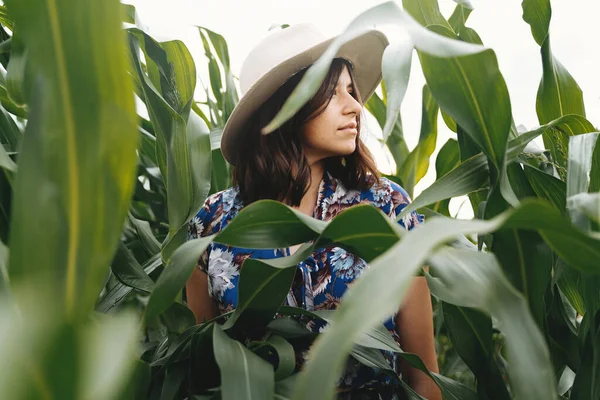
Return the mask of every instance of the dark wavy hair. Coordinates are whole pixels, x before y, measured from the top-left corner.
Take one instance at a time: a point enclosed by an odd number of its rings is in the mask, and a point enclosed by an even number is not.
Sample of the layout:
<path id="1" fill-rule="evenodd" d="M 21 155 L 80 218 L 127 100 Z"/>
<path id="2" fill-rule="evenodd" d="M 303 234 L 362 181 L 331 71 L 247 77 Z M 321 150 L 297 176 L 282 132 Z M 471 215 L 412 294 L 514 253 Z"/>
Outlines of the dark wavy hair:
<path id="1" fill-rule="evenodd" d="M 344 66 L 348 68 L 353 88 L 352 96 L 362 105 L 362 100 L 356 87 L 351 63 L 344 59 L 335 58 L 327 75 L 318 91 L 298 113 L 275 131 L 267 135 L 263 135 L 259 132 L 274 118 L 305 73 L 306 69 L 301 70 L 285 82 L 252 116 L 247 127 L 247 133 L 243 136 L 237 163 L 233 168 L 233 184 L 238 185 L 244 206 L 261 199 L 271 199 L 283 202 L 292 206 L 299 206 L 302 198 L 311 184 L 311 171 L 302 146 L 302 127 L 308 121 L 321 115 L 331 100 Z M 340 179 L 346 188 L 361 190 L 379 182 L 380 176 L 373 157 L 360 138 L 360 115 L 357 115 L 357 126 L 356 149 L 351 155 L 330 157 L 324 160 L 324 168 L 334 177 Z"/>

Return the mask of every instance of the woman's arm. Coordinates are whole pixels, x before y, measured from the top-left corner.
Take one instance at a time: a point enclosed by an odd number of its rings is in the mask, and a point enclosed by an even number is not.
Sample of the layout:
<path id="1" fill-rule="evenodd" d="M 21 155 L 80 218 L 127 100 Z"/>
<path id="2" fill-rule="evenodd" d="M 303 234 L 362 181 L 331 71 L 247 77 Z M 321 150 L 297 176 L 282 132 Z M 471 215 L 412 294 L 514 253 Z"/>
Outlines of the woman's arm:
<path id="1" fill-rule="evenodd" d="M 430 371 L 439 373 L 434 344 L 433 319 L 430 292 L 424 276 L 414 278 L 403 303 L 399 309 L 396 318 L 396 324 L 399 334 L 401 347 L 403 351 L 416 354 L 420 357 Z M 409 385 L 420 395 L 431 400 L 442 400 L 441 392 L 435 383 L 422 371 L 412 368 L 405 362 L 401 360 L 401 370 Z"/>
<path id="2" fill-rule="evenodd" d="M 186 284 L 186 294 L 188 307 L 191 309 L 195 316 L 198 324 L 216 317 L 218 315 L 216 305 L 209 293 L 208 288 L 208 274 L 195 267 L 193 272 Z"/>

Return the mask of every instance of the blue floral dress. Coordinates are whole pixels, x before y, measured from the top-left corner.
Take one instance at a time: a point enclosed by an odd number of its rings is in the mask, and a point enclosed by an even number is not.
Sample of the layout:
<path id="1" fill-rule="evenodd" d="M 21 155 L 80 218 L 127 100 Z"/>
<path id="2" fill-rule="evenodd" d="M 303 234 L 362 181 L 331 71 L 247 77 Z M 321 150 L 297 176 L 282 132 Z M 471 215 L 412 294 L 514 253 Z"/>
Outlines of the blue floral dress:
<path id="1" fill-rule="evenodd" d="M 311 256 L 298 265 L 297 277 L 301 277 L 301 283 L 296 278 L 285 304 L 310 310 L 335 310 L 347 288 L 362 272 L 367 266 L 365 261 L 339 247 L 331 246 L 315 250 Z M 360 191 L 346 189 L 341 181 L 325 172 L 319 186 L 318 198 L 313 217 L 327 222 L 344 210 L 356 204 L 372 204 L 394 220 L 404 207 L 411 201 L 406 191 L 400 186 L 385 178 L 368 189 Z M 289 249 L 258 250 L 241 248 L 212 243 L 198 261 L 198 267 L 208 274 L 209 293 L 216 303 L 221 314 L 236 308 L 238 293 L 237 288 L 241 265 L 246 258 L 271 259 L 290 255 Z M 188 225 L 188 239 L 214 234 L 224 229 L 243 207 L 237 186 L 209 196 L 203 206 Z M 395 399 L 398 389 L 393 380 L 388 376 L 349 358 L 344 374 L 338 383 L 339 393 L 348 393 L 347 398 L 360 398 L 351 394 L 356 391 L 373 393 L 375 397 L 363 397 L 368 398 Z M 397 222 L 408 230 L 424 222 L 424 216 L 413 211 Z M 382 351 L 391 369 L 400 374 L 398 358 L 394 352 Z M 384 324 L 395 339 L 399 340 L 394 314 Z M 324 327 L 314 323 L 307 326 L 318 331 Z M 296 356 L 302 359 L 306 352 Z"/>

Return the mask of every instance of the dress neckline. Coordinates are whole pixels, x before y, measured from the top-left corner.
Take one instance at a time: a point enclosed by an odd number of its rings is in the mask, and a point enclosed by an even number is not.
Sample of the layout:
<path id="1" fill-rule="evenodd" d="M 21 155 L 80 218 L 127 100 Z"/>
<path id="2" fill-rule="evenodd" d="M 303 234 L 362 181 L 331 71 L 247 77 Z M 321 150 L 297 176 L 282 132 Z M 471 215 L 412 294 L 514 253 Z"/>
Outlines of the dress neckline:
<path id="1" fill-rule="evenodd" d="M 322 220 L 322 215 L 319 215 L 319 210 L 321 210 L 327 192 L 327 188 L 329 188 L 333 178 L 326 169 L 325 169 L 318 188 L 317 198 L 312 212 L 312 218 Z M 290 250 L 291 246 L 282 249 L 285 256 L 290 256 L 291 254 Z M 306 242 L 301 244 L 296 251 L 304 244 L 308 242 Z"/>

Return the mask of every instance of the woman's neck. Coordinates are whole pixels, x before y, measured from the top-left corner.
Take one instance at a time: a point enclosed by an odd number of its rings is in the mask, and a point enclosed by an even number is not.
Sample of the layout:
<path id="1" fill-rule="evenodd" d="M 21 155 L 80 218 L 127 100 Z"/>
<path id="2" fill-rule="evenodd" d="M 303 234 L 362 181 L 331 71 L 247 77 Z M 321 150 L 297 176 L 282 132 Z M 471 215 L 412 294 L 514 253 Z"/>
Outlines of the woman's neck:
<path id="1" fill-rule="evenodd" d="M 307 191 L 302 198 L 299 206 L 295 208 L 304 213 L 312 217 L 316 205 L 320 183 L 323 177 L 324 173 L 324 164 L 322 160 L 310 164 L 311 174 L 311 182 L 309 187 Z"/>

